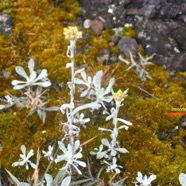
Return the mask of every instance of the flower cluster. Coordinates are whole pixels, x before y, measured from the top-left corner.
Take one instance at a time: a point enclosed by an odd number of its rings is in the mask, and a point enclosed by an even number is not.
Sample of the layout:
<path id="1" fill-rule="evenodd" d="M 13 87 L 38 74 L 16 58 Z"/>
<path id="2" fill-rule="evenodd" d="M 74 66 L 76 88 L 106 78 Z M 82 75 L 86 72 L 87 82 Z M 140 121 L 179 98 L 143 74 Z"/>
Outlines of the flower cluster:
<path id="1" fill-rule="evenodd" d="M 82 33 L 80 30 L 79 32 L 76 26 L 69 26 L 68 28 L 64 28 L 64 31 L 65 39 L 70 40 L 76 40 L 80 38 L 82 38 Z"/>

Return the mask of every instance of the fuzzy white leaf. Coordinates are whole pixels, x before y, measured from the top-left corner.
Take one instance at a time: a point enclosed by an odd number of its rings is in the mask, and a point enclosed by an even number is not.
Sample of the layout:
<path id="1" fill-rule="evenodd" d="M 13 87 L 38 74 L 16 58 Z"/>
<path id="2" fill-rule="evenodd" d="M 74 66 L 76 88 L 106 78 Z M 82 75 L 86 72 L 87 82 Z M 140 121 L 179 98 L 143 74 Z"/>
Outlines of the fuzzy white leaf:
<path id="1" fill-rule="evenodd" d="M 34 77 L 35 81 L 34 79 L 35 82 L 42 79 L 46 78 L 48 75 L 46 68 L 45 70 L 44 68 L 36 79 Z"/>
<path id="2" fill-rule="evenodd" d="M 128 153 L 128 150 L 124 148 L 115 148 L 115 150 L 120 152 L 123 153 Z"/>
<path id="3" fill-rule="evenodd" d="M 35 63 L 33 59 L 31 58 L 28 63 L 28 66 L 30 74 L 32 74 L 32 73 L 34 70 Z"/>
<path id="4" fill-rule="evenodd" d="M 186 186 L 186 174 L 182 173 L 180 173 L 179 177 L 179 181 L 182 186 Z"/>
<path id="5" fill-rule="evenodd" d="M 45 186 L 52 186 L 53 184 L 53 179 L 51 175 L 49 174 L 45 174 L 45 179 L 47 183 L 47 185 Z"/>
<path id="6" fill-rule="evenodd" d="M 71 176 L 68 176 L 62 181 L 61 186 L 69 186 L 71 182 Z"/>
<path id="7" fill-rule="evenodd" d="M 24 69 L 22 67 L 18 66 L 16 68 L 17 75 L 18 74 L 23 77 L 27 80 L 29 79 L 29 78 L 26 73 Z"/>

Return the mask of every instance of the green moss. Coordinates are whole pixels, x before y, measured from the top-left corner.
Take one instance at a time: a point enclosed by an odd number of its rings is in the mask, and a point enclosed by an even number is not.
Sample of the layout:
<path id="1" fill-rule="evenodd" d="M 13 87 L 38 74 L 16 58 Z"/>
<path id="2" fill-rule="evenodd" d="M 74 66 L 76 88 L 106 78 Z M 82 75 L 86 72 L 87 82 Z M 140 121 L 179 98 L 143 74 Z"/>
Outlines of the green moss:
<path id="1" fill-rule="evenodd" d="M 123 30 L 123 36 L 128 37 L 130 37 L 136 39 L 137 37 L 136 32 L 132 26 L 128 26 L 130 27 L 124 27 Z"/>
<path id="2" fill-rule="evenodd" d="M 140 43 L 138 46 L 138 53 L 142 55 L 143 57 L 144 55 L 144 49 L 142 45 Z"/>

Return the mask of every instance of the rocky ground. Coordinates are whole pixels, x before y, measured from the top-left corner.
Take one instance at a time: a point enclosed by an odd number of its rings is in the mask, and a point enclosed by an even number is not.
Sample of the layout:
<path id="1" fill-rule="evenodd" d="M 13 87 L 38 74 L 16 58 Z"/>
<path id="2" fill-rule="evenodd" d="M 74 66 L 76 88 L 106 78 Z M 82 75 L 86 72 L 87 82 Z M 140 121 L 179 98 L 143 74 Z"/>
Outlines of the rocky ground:
<path id="1" fill-rule="evenodd" d="M 165 66 L 165 67 L 174 71 L 186 71 L 186 41 L 185 43 L 186 35 L 186 0 L 96 0 L 92 1 L 88 0 L 80 0 L 83 16 L 78 18 L 79 24 L 84 25 L 85 29 L 90 27 L 96 35 L 100 35 L 104 29 L 124 27 L 124 25 L 129 24 L 133 26 L 137 34 L 135 40 L 130 38 L 124 38 L 119 42 L 118 38 L 113 38 L 111 45 L 118 45 L 121 52 L 126 58 L 126 52 L 127 54 L 129 49 L 133 55 L 136 55 L 138 46 L 142 45 L 146 55 L 151 56 L 152 54 L 156 54 L 154 58 L 154 63 Z M 12 22 L 11 17 L 7 15 L 0 16 L 0 33 L 4 33 L 6 35 L 11 35 L 11 30 Z M 110 56 L 109 52 L 106 52 L 102 57 L 97 59 L 98 62 L 108 63 L 117 61 L 119 56 Z"/>
<path id="2" fill-rule="evenodd" d="M 163 65 L 167 68 L 176 71 L 186 71 L 186 41 L 185 43 L 186 35 L 186 0 L 96 0 L 92 1 L 86 0 L 80 0 L 80 4 L 82 8 L 83 12 L 83 20 L 90 19 L 92 24 L 91 26 L 97 35 L 101 34 L 102 29 L 123 27 L 126 24 L 132 24 L 137 33 L 137 43 L 142 45 L 145 53 L 149 56 L 155 53 L 154 62 L 159 65 Z M 132 48 L 136 48 L 136 43 L 132 40 Z"/>

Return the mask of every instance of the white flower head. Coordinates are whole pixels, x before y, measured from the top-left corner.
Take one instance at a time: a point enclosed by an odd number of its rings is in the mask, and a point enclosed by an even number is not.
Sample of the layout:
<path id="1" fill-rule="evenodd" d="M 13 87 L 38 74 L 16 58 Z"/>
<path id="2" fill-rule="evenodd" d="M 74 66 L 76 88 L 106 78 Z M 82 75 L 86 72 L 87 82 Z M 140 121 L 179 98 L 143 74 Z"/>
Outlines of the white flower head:
<path id="1" fill-rule="evenodd" d="M 138 171 L 137 174 L 136 180 L 138 184 L 139 182 L 140 186 L 151 186 L 151 182 L 156 179 L 156 175 L 152 174 L 148 179 L 147 175 L 145 175 L 143 176 L 141 172 Z"/>
<path id="2" fill-rule="evenodd" d="M 53 161 L 53 149 L 54 149 L 50 144 L 48 147 L 48 151 L 42 151 L 44 155 L 44 157 L 48 157 L 48 161 L 49 160 Z"/>
<path id="3" fill-rule="evenodd" d="M 63 142 L 59 141 L 58 142 L 59 147 L 63 153 L 62 155 L 58 155 L 56 159 L 55 160 L 56 164 L 57 163 L 61 161 L 66 161 L 67 163 L 65 167 L 70 168 L 70 166 L 73 166 L 80 175 L 81 173 L 82 172 L 78 169 L 77 165 L 79 165 L 83 167 L 86 167 L 86 163 L 82 161 L 78 160 L 79 159 L 83 157 L 82 152 L 81 154 L 82 148 L 80 146 L 80 141 L 78 140 L 72 145 L 73 144 L 68 144 L 67 149 L 65 146 Z"/>
<path id="4" fill-rule="evenodd" d="M 33 149 L 30 150 L 28 154 L 26 154 L 26 149 L 25 145 L 22 145 L 21 148 L 22 154 L 20 154 L 20 158 L 22 158 L 17 161 L 19 162 L 14 162 L 12 165 L 13 167 L 18 166 L 22 166 L 26 165 L 26 169 L 28 170 L 29 168 L 28 164 L 30 164 L 32 168 L 36 169 L 34 168 L 36 168 L 36 164 L 32 163 L 31 160 L 29 160 L 34 154 Z"/>
<path id="5" fill-rule="evenodd" d="M 19 66 L 16 67 L 16 72 L 21 76 L 26 79 L 26 81 L 14 80 L 12 81 L 12 85 L 14 85 L 14 89 L 18 90 L 21 89 L 22 89 L 28 86 L 32 86 L 37 85 L 43 87 L 48 87 L 52 84 L 51 83 L 47 78 L 48 74 L 46 69 L 41 70 L 40 74 L 37 77 L 37 73 L 34 70 L 35 63 L 33 59 L 30 59 L 28 63 L 29 73 L 30 71 L 30 76 L 28 76 L 23 68 Z"/>

